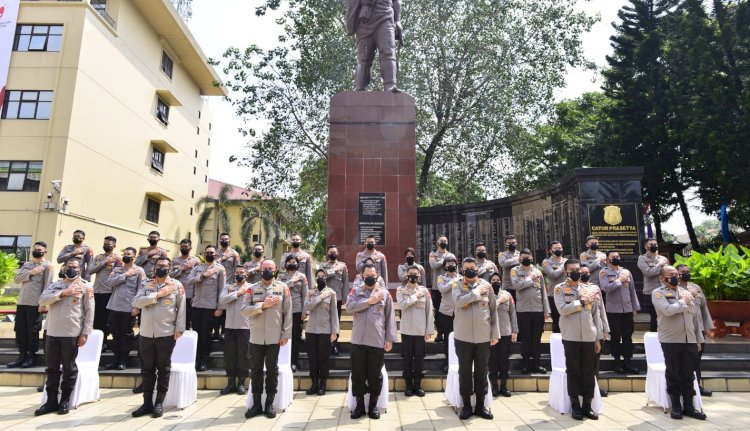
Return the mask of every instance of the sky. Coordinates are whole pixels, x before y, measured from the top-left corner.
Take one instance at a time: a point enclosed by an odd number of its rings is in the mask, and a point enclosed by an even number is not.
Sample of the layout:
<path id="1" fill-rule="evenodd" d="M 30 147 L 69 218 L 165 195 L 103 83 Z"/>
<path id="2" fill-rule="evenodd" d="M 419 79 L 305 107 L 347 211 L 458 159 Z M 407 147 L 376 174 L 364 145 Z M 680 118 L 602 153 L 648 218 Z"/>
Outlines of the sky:
<path id="1" fill-rule="evenodd" d="M 255 17 L 255 7 L 262 4 L 264 0 L 194 0 L 192 6 L 193 14 L 188 26 L 204 52 L 210 58 L 220 58 L 227 47 L 234 46 L 242 49 L 252 44 L 268 49 L 276 45 L 281 30 L 274 20 L 278 13 L 270 13 L 263 17 Z M 209 103 L 213 112 L 212 139 L 210 170 L 211 178 L 236 185 L 245 186 L 251 174 L 246 167 L 240 167 L 228 160 L 232 156 L 248 155 L 244 139 L 237 131 L 243 124 L 229 103 L 212 97 Z M 612 53 L 609 38 L 613 33 L 612 22 L 617 21 L 617 13 L 620 7 L 629 2 L 624 0 L 578 0 L 576 8 L 600 19 L 582 39 L 585 55 L 600 67 L 606 67 L 605 56 Z M 602 82 L 599 72 L 571 68 L 567 72 L 567 86 L 558 90 L 555 95 L 557 100 L 577 97 L 585 92 L 599 90 Z M 683 217 L 677 213 L 662 226 L 665 231 L 678 235 L 686 233 Z M 711 218 L 702 213 L 692 204 L 690 210 L 694 225 Z M 692 194 L 687 194 L 688 201 L 692 200 Z"/>

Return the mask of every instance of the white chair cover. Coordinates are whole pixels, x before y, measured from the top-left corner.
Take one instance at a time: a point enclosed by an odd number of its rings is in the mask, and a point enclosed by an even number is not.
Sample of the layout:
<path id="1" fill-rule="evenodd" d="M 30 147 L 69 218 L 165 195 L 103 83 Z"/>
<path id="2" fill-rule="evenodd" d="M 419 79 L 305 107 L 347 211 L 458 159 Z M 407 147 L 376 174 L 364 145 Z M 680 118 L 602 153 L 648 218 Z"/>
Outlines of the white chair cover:
<path id="1" fill-rule="evenodd" d="M 293 399 L 293 373 L 291 369 L 291 348 L 292 340 L 289 340 L 285 345 L 280 347 L 278 362 L 279 371 L 277 393 L 274 399 L 274 408 L 278 411 L 285 411 L 291 403 Z M 252 394 L 249 390 L 246 399 L 246 407 L 249 409 L 252 405 Z M 266 394 L 264 385 L 264 389 L 261 400 L 265 403 Z M 264 364 L 264 372 L 266 368 Z"/>
<path id="2" fill-rule="evenodd" d="M 78 369 L 78 374 L 75 386 L 70 399 L 70 407 L 75 408 L 84 403 L 94 401 L 98 401 L 100 397 L 98 369 L 103 341 L 103 333 L 99 330 L 93 330 L 84 346 L 80 347 L 76 361 Z M 45 390 L 42 396 L 42 405 L 47 401 L 47 395 Z"/>
<path id="3" fill-rule="evenodd" d="M 389 392 L 389 383 L 387 371 L 384 364 L 381 369 L 382 379 L 382 384 L 381 391 L 378 398 L 377 405 L 378 409 L 382 412 L 387 412 Z M 348 390 L 346 398 L 346 402 L 351 412 L 356 408 L 356 399 L 353 395 L 352 390 L 352 386 L 351 373 L 348 380 Z M 365 407 L 369 406 L 370 395 L 366 393 L 364 397 Z"/>
<path id="4" fill-rule="evenodd" d="M 455 343 L 454 334 L 452 331 L 449 335 L 449 350 L 448 365 L 449 367 L 444 394 L 450 405 L 457 409 L 463 408 L 463 401 L 460 394 L 459 381 L 459 376 L 458 372 L 459 368 L 459 364 L 457 355 L 455 351 Z M 490 389 L 489 376 L 488 377 L 488 390 L 485 396 L 485 407 L 491 408 L 493 399 Z M 472 395 L 471 399 L 472 409 L 476 404 L 476 396 Z"/>
<path id="5" fill-rule="evenodd" d="M 664 411 L 671 407 L 671 400 L 667 392 L 665 360 L 657 332 L 648 332 L 644 334 L 644 344 L 646 353 L 647 365 L 647 371 L 645 389 L 647 397 L 647 406 L 651 400 L 658 406 L 662 407 Z M 697 410 L 702 410 L 702 401 L 697 380 L 698 379 L 694 379 L 694 385 L 695 395 L 693 400 L 694 406 Z"/>
<path id="6" fill-rule="evenodd" d="M 169 388 L 163 403 L 164 407 L 174 406 L 180 409 L 184 409 L 197 401 L 197 374 L 195 368 L 196 354 L 198 337 L 197 332 L 190 330 L 184 332 L 182 336 L 177 340 L 171 356 L 171 371 L 169 383 Z"/>
<path id="7" fill-rule="evenodd" d="M 561 334 L 555 333 L 550 336 L 550 348 L 552 367 L 552 371 L 550 376 L 548 397 L 550 406 L 554 409 L 562 414 L 570 413 L 572 409 L 570 399 L 567 388 L 567 382 L 565 353 Z M 595 377 L 594 397 L 592 401 L 592 410 L 598 414 L 603 414 L 603 404 L 599 389 L 598 382 Z"/>

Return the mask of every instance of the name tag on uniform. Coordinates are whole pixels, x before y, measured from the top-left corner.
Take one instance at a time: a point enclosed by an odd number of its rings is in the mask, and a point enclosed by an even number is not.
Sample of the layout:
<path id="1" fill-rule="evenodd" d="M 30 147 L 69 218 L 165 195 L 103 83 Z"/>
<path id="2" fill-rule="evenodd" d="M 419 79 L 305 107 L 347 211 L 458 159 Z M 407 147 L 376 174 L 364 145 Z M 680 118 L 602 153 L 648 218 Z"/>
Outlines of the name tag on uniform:
<path id="1" fill-rule="evenodd" d="M 373 307 L 373 310 L 374 314 L 380 315 L 384 314 L 383 313 L 384 306 L 379 304 Z"/>
<path id="2" fill-rule="evenodd" d="M 334 275 L 336 273 L 335 269 L 331 268 L 332 269 L 329 269 L 325 272 L 329 275 Z"/>

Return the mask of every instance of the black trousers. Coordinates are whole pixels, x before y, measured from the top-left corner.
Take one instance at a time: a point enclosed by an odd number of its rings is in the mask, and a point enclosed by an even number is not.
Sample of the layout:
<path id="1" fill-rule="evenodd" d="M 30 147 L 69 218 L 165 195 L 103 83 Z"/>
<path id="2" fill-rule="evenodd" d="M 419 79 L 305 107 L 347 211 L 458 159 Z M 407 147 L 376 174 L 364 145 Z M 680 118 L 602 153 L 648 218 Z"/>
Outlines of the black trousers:
<path id="1" fill-rule="evenodd" d="M 351 344 L 352 351 L 351 356 L 352 365 L 351 368 L 352 394 L 356 397 L 363 396 L 369 393 L 371 396 L 378 397 L 381 391 L 383 383 L 381 370 L 384 363 L 384 349 L 370 346 L 355 344 Z"/>
<path id="2" fill-rule="evenodd" d="M 141 371 L 143 382 L 144 393 L 153 393 L 155 385 L 157 393 L 165 393 L 168 391 L 171 368 L 171 355 L 176 343 L 174 336 L 158 337 L 154 338 L 139 336 L 139 351 L 141 362 Z"/>
<path id="3" fill-rule="evenodd" d="M 662 343 L 661 346 L 664 354 L 666 371 L 667 392 L 671 395 L 681 395 L 684 397 L 694 396 L 693 382 L 695 369 L 698 356 L 697 345 L 693 343 Z"/>
<path id="4" fill-rule="evenodd" d="M 250 333 L 249 329 L 239 329 L 225 328 L 225 334 L 224 345 L 225 369 L 228 376 L 233 377 L 235 376 L 243 380 L 248 375 L 249 367 L 249 341 Z"/>
<path id="5" fill-rule="evenodd" d="M 633 354 L 633 346 L 632 337 L 634 330 L 634 319 L 632 313 L 607 313 L 607 318 L 609 322 L 611 339 L 610 344 L 611 353 L 617 365 L 622 357 L 626 366 L 630 364 Z"/>
<path id="6" fill-rule="evenodd" d="M 133 333 L 133 328 L 135 323 L 135 319 L 130 312 L 124 312 L 109 310 L 109 325 L 113 338 L 113 343 L 111 347 L 115 357 L 115 363 L 122 362 L 126 362 L 128 358 L 130 350 L 130 343 Z"/>
<path id="7" fill-rule="evenodd" d="M 644 292 L 641 304 L 642 309 L 647 308 L 649 313 L 650 319 L 649 332 L 657 332 L 658 328 L 657 327 L 657 317 L 655 309 L 653 305 L 652 300 L 651 294 L 645 294 Z"/>
<path id="8" fill-rule="evenodd" d="M 211 352 L 211 333 L 215 317 L 214 316 L 215 309 L 195 308 L 194 306 L 193 311 L 193 318 L 192 322 L 193 328 L 198 334 L 198 338 L 197 353 L 199 357 L 203 357 L 206 361 Z"/>
<path id="9" fill-rule="evenodd" d="M 511 352 L 511 336 L 503 336 L 499 339 L 498 343 L 490 347 L 489 371 L 490 379 L 493 381 L 499 378 L 503 386 L 505 386 L 509 373 L 509 359 Z"/>
<path id="10" fill-rule="evenodd" d="M 441 327 L 441 322 L 439 316 L 440 316 L 439 309 L 441 303 L 442 297 L 441 292 L 434 285 L 432 290 L 430 290 L 434 311 L 434 323 L 436 330 L 437 334 L 447 334 L 450 332 L 446 332 L 444 328 Z"/>
<path id="11" fill-rule="evenodd" d="M 695 372 L 697 380 L 701 388 L 703 384 L 702 380 L 701 369 L 701 363 L 703 354 L 705 350 L 705 342 L 701 344 L 701 348 L 697 356 L 695 368 Z M 703 334 L 705 340 L 706 335 L 704 331 Z"/>
<path id="12" fill-rule="evenodd" d="M 308 355 L 310 376 L 313 380 L 320 379 L 328 379 L 330 367 L 329 360 L 331 348 L 330 334 L 325 333 L 321 334 L 307 333 L 305 335 L 306 350 Z"/>
<path id="13" fill-rule="evenodd" d="M 38 306 L 26 305 L 18 305 L 16 309 L 16 318 L 14 326 L 16 343 L 21 354 L 27 353 L 34 354 L 39 350 L 39 333 L 41 329 L 42 317 L 38 310 Z"/>
<path id="14" fill-rule="evenodd" d="M 217 334 L 224 333 L 225 333 L 226 310 L 221 310 L 222 312 L 221 316 L 218 317 L 214 316 L 213 324 L 212 329 L 213 327 L 212 332 Z"/>
<path id="15" fill-rule="evenodd" d="M 423 372 L 425 352 L 425 336 L 415 336 L 402 334 L 402 347 L 404 368 L 403 375 L 404 379 L 420 378 Z"/>
<path id="16" fill-rule="evenodd" d="M 193 315 L 192 298 L 187 298 L 186 301 L 186 330 L 194 329 L 193 328 L 192 324 L 193 320 L 192 319 Z"/>
<path id="17" fill-rule="evenodd" d="M 563 340 L 563 344 L 565 351 L 568 395 L 572 397 L 582 396 L 586 400 L 590 400 L 594 398 L 595 378 L 596 371 L 595 369 L 596 355 L 594 342 L 587 342 L 569 341 Z"/>
<path id="18" fill-rule="evenodd" d="M 302 322 L 303 314 L 300 312 L 294 312 L 292 319 L 292 345 L 291 360 L 292 364 L 297 364 L 298 362 L 299 355 L 303 341 L 302 340 Z"/>
<path id="19" fill-rule="evenodd" d="M 553 296 L 548 296 L 548 300 L 550 307 L 551 314 L 552 320 L 552 325 L 553 333 L 560 333 L 560 329 L 559 322 L 560 316 L 559 312 L 556 307 Z"/>
<path id="20" fill-rule="evenodd" d="M 342 311 L 343 300 L 338 300 L 337 303 L 337 309 L 339 324 L 339 328 L 341 327 L 341 323 Z M 336 336 L 336 340 L 333 343 L 338 344 L 339 335 L 337 332 Z M 347 295 L 346 291 L 344 294 Z"/>
<path id="21" fill-rule="evenodd" d="M 450 316 L 439 312 L 436 314 L 438 321 L 439 325 L 443 328 L 443 332 L 445 335 L 443 342 L 444 348 L 444 353 L 447 361 L 449 349 L 449 335 L 453 330 L 453 326 L 454 316 Z"/>
<path id="22" fill-rule="evenodd" d="M 539 366 L 541 350 L 541 339 L 544 327 L 544 316 L 543 312 L 518 312 L 517 316 L 519 328 L 519 336 L 521 343 L 521 352 L 522 356 L 525 361 L 531 361 L 534 368 Z"/>
<path id="23" fill-rule="evenodd" d="M 266 368 L 265 387 L 266 393 L 272 395 L 276 394 L 278 385 L 278 376 L 279 372 L 278 365 L 278 359 L 280 348 L 280 344 L 275 344 L 263 345 L 250 343 L 251 390 L 252 394 L 258 395 L 262 394 L 264 385 L 263 376 L 263 369 L 264 363 Z"/>
<path id="24" fill-rule="evenodd" d="M 93 328 L 103 331 L 103 340 L 106 341 L 110 333 L 109 324 L 109 311 L 106 307 L 111 297 L 111 293 L 95 293 L 94 296 L 95 304 Z"/>
<path id="25" fill-rule="evenodd" d="M 47 377 L 46 384 L 46 390 L 49 400 L 58 400 L 58 388 L 61 392 L 60 401 L 68 401 L 73 390 L 77 379 L 78 371 L 76 360 L 78 353 L 78 337 L 57 337 L 46 335 L 45 348 L 46 372 Z"/>
<path id="26" fill-rule="evenodd" d="M 487 393 L 488 387 L 487 381 L 488 377 L 488 365 L 490 353 L 490 343 L 471 343 L 455 340 L 455 348 L 459 363 L 459 390 L 462 398 L 469 398 L 472 394 L 476 394 L 478 400 L 482 400 Z"/>

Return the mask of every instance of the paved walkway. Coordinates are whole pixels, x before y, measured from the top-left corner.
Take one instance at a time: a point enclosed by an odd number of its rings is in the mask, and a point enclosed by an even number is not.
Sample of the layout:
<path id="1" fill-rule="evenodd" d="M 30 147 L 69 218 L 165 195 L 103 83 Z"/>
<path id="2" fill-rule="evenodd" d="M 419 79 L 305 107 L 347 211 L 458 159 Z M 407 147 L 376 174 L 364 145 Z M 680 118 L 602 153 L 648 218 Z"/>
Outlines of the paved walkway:
<path id="1" fill-rule="evenodd" d="M 547 405 L 545 393 L 518 393 L 510 398 L 496 399 L 493 404 L 494 422 L 475 418 L 461 422 L 440 393 L 429 393 L 423 398 L 414 397 L 406 398 L 400 393 L 391 394 L 388 411 L 377 422 L 364 418 L 357 421 L 350 420 L 348 408 L 343 407 L 345 394 L 341 392 L 331 392 L 324 397 L 308 396 L 301 392 L 295 394 L 295 399 L 288 411 L 271 420 L 261 417 L 246 420 L 243 415 L 245 410 L 244 398 L 236 395 L 219 397 L 217 391 L 200 391 L 198 403 L 184 410 L 168 410 L 163 418 L 132 418 L 129 413 L 140 404 L 142 397 L 120 389 L 105 389 L 99 402 L 84 404 L 64 417 L 54 414 L 38 417 L 32 416 L 41 396 L 34 388 L 0 387 L 0 430 L 7 431 L 38 429 L 57 430 L 160 430 L 248 430 L 257 431 L 282 429 L 329 430 L 365 429 L 382 431 L 401 430 L 556 430 L 565 429 L 610 431 L 623 430 L 643 431 L 656 430 L 750 430 L 750 406 L 747 393 L 717 393 L 711 398 L 704 398 L 705 410 L 710 418 L 705 422 L 687 418 L 680 421 L 673 421 L 658 408 L 645 406 L 645 396 L 640 393 L 617 393 L 605 398 L 605 411 L 598 421 L 574 421 L 551 410 Z"/>

